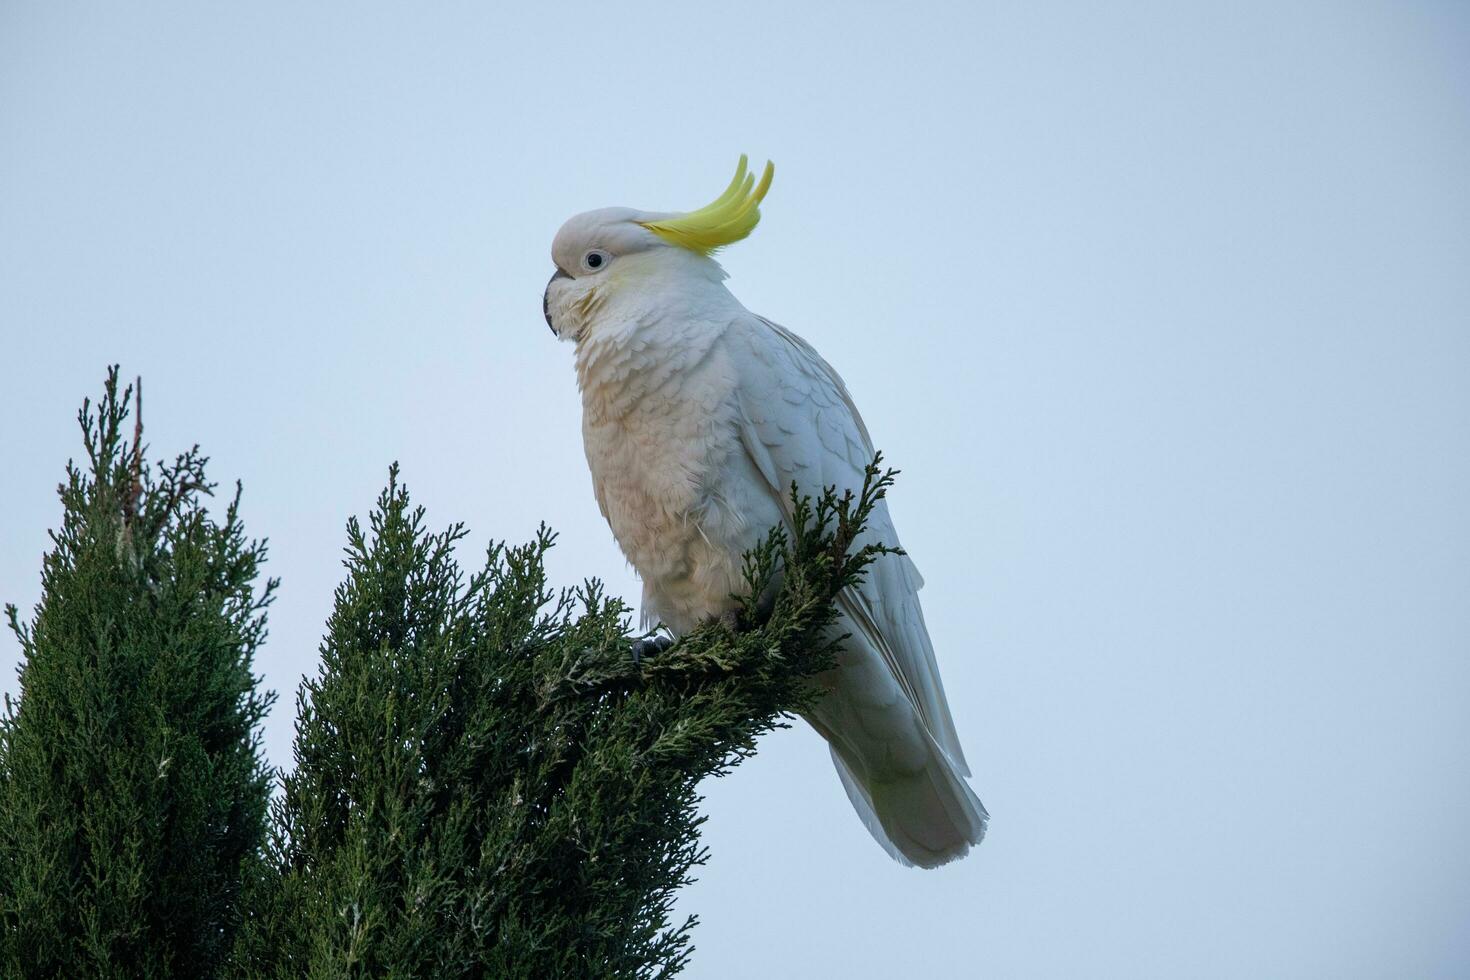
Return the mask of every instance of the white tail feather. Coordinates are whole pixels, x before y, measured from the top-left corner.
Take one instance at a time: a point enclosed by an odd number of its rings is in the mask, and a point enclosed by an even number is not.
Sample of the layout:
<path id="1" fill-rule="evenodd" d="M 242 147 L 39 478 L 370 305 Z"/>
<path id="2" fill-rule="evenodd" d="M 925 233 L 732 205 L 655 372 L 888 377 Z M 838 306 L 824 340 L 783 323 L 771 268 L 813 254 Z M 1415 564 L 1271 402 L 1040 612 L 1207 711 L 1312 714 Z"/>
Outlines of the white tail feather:
<path id="1" fill-rule="evenodd" d="M 895 859 L 906 865 L 933 868 L 962 857 L 983 839 L 988 821 L 988 813 L 944 751 L 930 741 L 930 759 L 923 769 L 896 779 L 880 781 L 866 787 L 832 746 L 832 758 L 851 803 L 872 835 Z"/>

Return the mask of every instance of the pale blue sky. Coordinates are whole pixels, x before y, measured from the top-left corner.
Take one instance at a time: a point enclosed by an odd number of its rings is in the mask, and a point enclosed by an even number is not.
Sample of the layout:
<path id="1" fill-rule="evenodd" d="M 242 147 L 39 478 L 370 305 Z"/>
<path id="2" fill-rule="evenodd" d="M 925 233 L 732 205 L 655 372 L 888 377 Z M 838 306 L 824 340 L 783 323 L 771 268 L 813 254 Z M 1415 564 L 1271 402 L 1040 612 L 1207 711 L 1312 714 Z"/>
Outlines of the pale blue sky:
<path id="1" fill-rule="evenodd" d="M 434 521 L 473 527 L 472 563 L 487 536 L 524 540 L 544 518 L 563 534 L 550 567 L 561 584 L 598 574 L 625 596 L 639 592 L 591 498 L 569 348 L 553 342 L 540 315 L 551 236 L 567 215 L 596 206 L 688 209 L 720 191 L 740 151 L 778 164 L 761 229 L 725 256 L 737 296 L 809 338 L 846 377 L 878 443 L 904 472 L 892 502 L 903 540 L 930 582 L 923 598 L 959 729 L 993 820 L 990 838 L 966 862 L 927 874 L 891 865 L 852 815 L 818 738 L 803 727 L 777 734 L 733 777 L 708 786 L 710 864 L 685 902 L 702 916 L 691 977 L 1461 976 L 1470 971 L 1470 386 L 1470 8 L 1460 4 L 873 5 L 427 4 L 63 4 L 4 1 L 0 8 L 0 597 L 32 606 L 65 458 L 80 451 L 72 415 L 114 360 L 145 378 L 148 432 L 156 454 L 201 442 L 220 481 L 244 480 L 246 527 L 272 541 L 271 572 L 285 580 L 259 667 L 283 697 L 266 731 L 272 761 L 288 762 L 294 684 L 314 663 L 350 513 L 365 513 L 395 458 Z M 0 687 L 14 691 L 15 641 L 0 637 Z"/>

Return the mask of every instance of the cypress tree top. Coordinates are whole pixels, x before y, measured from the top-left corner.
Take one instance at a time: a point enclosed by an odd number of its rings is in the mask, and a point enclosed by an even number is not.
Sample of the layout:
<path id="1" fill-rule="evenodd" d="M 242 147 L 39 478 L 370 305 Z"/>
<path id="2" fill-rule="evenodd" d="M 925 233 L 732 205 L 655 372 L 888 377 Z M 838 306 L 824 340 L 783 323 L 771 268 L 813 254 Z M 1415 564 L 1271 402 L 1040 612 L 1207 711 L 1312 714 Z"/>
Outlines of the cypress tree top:
<path id="1" fill-rule="evenodd" d="M 0 735 L 0 969 L 4 976 L 214 976 L 232 943 L 243 871 L 259 849 L 269 789 L 256 731 L 272 698 L 257 691 L 250 662 L 265 633 L 265 610 L 276 583 L 256 581 L 266 546 L 246 539 L 238 516 L 239 490 L 220 515 L 210 515 L 204 504 L 211 491 L 197 447 L 155 467 L 147 463 L 136 419 L 130 446 L 124 434 L 132 388 L 119 392 L 115 367 L 98 406 L 85 403 L 79 415 L 87 456 L 84 466 L 70 465 L 60 491 L 64 517 L 42 566 L 43 597 L 30 624 L 22 626 L 12 605 L 6 611 L 23 653 L 18 702 L 7 699 Z"/>
<path id="2" fill-rule="evenodd" d="M 322 646 L 321 671 L 299 691 L 295 766 L 276 809 L 270 869 L 240 944 L 240 968 L 251 976 L 657 977 L 674 975 L 686 964 L 693 921 L 670 922 L 673 895 L 706 856 L 699 841 L 698 782 L 726 771 L 753 752 L 756 738 L 817 696 L 808 679 L 831 662 L 832 598 L 885 548 L 850 550 L 868 512 L 891 480 L 874 465 L 862 495 L 799 501 L 794 532 L 774 531 L 748 562 L 749 598 L 734 623 L 713 623 L 644 658 L 633 657 L 625 607 L 592 583 L 557 594 L 548 589 L 542 559 L 553 538 L 546 530 L 521 548 L 493 545 L 481 571 L 466 576 L 452 555 L 463 528 L 432 534 L 393 472 L 365 531 L 355 520 L 348 527 L 347 569 Z"/>

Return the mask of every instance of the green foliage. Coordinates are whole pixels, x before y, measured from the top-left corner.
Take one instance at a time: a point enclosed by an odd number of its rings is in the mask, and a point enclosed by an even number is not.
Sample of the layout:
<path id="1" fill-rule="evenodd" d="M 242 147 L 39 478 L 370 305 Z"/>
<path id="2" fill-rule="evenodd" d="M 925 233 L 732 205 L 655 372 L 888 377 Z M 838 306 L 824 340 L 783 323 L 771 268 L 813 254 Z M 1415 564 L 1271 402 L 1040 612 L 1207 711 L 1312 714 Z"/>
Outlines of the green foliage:
<path id="1" fill-rule="evenodd" d="M 43 598 L 30 625 L 19 624 L 14 606 L 6 610 L 23 652 L 19 697 L 0 718 L 0 973 L 7 977 L 213 976 L 232 946 L 243 869 L 259 858 L 270 779 L 258 752 L 257 731 L 271 697 L 256 693 L 251 659 L 265 632 L 265 610 L 275 584 L 255 585 L 265 545 L 246 540 L 238 516 L 238 491 L 219 522 L 210 518 L 203 501 L 211 492 L 198 447 L 154 468 L 145 462 L 139 425 L 129 447 L 123 433 L 132 388 L 119 393 L 115 368 L 95 413 L 88 402 L 79 414 L 88 458 L 86 469 L 71 465 L 60 493 L 65 513 L 43 566 Z"/>
<path id="2" fill-rule="evenodd" d="M 873 463 L 861 494 L 797 500 L 793 532 L 775 531 L 746 561 L 746 598 L 729 619 L 709 623 L 669 647 L 634 656 L 625 607 L 591 580 L 576 590 L 549 590 L 543 564 L 550 532 L 521 547 L 492 546 L 480 570 L 467 575 L 454 556 L 463 527 L 432 534 L 393 471 L 366 528 L 349 522 L 346 570 L 321 648 L 321 669 L 298 692 L 294 767 L 272 802 L 256 733 L 272 697 L 257 693 L 251 666 L 275 582 L 256 587 L 265 546 L 245 538 L 238 516 L 239 489 L 217 524 L 203 506 L 211 492 L 197 448 L 155 468 L 144 463 L 140 426 L 125 440 L 129 396 L 111 371 L 101 403 L 80 413 L 89 466 L 68 466 L 62 525 L 43 564 L 43 598 L 28 626 L 7 610 L 22 649 L 21 696 L 0 717 L 0 975 L 8 977 L 669 977 L 687 964 L 693 920 L 672 921 L 672 898 L 706 856 L 699 840 L 697 784 L 750 756 L 758 737 L 819 697 L 813 677 L 834 662 L 833 600 L 886 548 L 855 544 L 870 511 L 892 480 Z"/>
<path id="3" fill-rule="evenodd" d="M 237 954 L 241 974 L 264 977 L 664 977 L 686 963 L 693 920 L 671 923 L 672 896 L 705 857 L 698 838 L 697 783 L 725 771 L 753 752 L 756 738 L 817 697 L 810 678 L 832 662 L 833 597 L 885 548 L 850 549 L 870 509 L 892 479 L 874 465 L 862 494 L 799 501 L 794 534 L 775 531 L 747 562 L 748 595 L 733 622 L 711 622 L 662 652 L 634 661 L 624 606 L 593 583 L 555 595 L 548 589 L 542 559 L 553 538 L 547 531 L 518 549 L 492 545 L 482 571 L 466 576 L 452 554 L 463 528 L 432 534 L 393 473 L 365 532 L 354 520 L 348 527 L 347 580 L 338 588 L 317 674 L 299 691 L 294 770 L 275 806 L 268 867 L 253 888 Z"/>

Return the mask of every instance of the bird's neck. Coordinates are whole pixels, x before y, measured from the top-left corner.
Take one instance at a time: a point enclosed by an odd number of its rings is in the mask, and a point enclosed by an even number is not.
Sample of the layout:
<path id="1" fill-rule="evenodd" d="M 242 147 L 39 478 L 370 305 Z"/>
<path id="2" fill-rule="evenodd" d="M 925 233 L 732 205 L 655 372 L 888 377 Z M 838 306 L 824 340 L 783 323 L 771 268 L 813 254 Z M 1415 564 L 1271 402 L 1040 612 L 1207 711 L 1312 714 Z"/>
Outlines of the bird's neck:
<path id="1" fill-rule="evenodd" d="M 577 337 L 575 363 L 587 420 L 595 422 L 623 417 L 650 394 L 704 358 L 731 322 L 746 311 L 717 278 L 651 277 L 647 281 L 612 292 L 597 308 Z"/>

